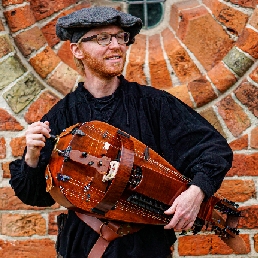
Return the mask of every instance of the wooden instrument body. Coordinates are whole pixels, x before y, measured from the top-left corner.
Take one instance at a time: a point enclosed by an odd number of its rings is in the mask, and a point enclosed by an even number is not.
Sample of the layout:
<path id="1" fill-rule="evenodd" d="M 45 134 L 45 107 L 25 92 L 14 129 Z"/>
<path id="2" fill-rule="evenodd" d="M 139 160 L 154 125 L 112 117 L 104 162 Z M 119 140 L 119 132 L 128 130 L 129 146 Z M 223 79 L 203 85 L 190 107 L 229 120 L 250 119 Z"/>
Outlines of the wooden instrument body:
<path id="1" fill-rule="evenodd" d="M 170 221 L 171 217 L 164 214 L 164 210 L 170 207 L 175 199 L 188 188 L 190 180 L 184 177 L 169 163 L 154 151 L 138 140 L 110 125 L 99 121 L 93 121 L 81 124 L 77 124 L 68 128 L 56 138 L 56 145 L 53 151 L 50 162 L 45 171 L 47 189 L 56 202 L 67 208 L 102 219 L 132 223 L 164 225 Z M 202 230 L 204 224 L 211 227 L 220 238 L 238 254 L 247 254 L 247 248 L 237 229 L 240 213 L 234 203 L 215 195 L 202 203 L 194 225 L 192 229 L 194 234 Z"/>
<path id="2" fill-rule="evenodd" d="M 113 220 L 136 223 L 153 224 L 165 225 L 172 219 L 162 212 L 171 205 L 177 196 L 187 189 L 189 180 L 181 175 L 174 167 L 154 151 L 138 140 L 114 127 L 102 122 L 96 121 L 92 121 L 82 124 L 78 124 L 68 128 L 59 136 L 48 167 L 46 171 L 48 189 L 53 198 L 60 204 L 65 207 L 84 213 L 93 213 L 97 217 Z M 219 198 L 212 196 L 208 201 L 202 203 L 198 218 L 207 221 L 212 221 L 212 214 L 215 206 L 222 202 Z M 112 179 L 103 182 L 103 176 L 107 175 L 111 170 L 111 163 L 115 161 L 117 173 Z M 83 133 L 77 133 L 73 134 L 76 130 Z"/>

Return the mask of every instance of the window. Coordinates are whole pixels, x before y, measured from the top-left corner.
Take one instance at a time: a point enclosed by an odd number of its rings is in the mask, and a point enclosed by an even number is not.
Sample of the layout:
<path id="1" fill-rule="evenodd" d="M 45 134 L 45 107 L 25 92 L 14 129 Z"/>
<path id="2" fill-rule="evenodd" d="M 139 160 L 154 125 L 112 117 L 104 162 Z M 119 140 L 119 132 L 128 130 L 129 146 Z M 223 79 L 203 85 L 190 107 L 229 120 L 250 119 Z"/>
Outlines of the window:
<path id="1" fill-rule="evenodd" d="M 161 21 L 163 17 L 164 12 L 164 8 L 163 3 L 164 5 L 165 0 L 141 0 L 143 1 L 135 0 L 123 0 L 118 2 L 125 2 L 127 10 L 127 12 L 137 17 L 141 18 L 143 22 L 143 26 L 145 29 L 149 29 L 154 27 L 158 25 Z"/>

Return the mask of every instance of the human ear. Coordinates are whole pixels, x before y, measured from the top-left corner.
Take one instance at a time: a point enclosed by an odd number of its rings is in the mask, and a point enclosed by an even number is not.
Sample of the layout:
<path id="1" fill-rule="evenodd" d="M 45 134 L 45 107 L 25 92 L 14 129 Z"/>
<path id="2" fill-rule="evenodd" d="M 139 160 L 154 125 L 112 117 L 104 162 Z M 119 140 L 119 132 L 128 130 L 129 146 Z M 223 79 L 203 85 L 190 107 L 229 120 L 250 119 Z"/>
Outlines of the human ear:
<path id="1" fill-rule="evenodd" d="M 81 48 L 80 48 L 78 43 L 71 43 L 70 45 L 70 49 L 74 56 L 78 59 L 82 59 L 84 56 L 84 54 Z"/>

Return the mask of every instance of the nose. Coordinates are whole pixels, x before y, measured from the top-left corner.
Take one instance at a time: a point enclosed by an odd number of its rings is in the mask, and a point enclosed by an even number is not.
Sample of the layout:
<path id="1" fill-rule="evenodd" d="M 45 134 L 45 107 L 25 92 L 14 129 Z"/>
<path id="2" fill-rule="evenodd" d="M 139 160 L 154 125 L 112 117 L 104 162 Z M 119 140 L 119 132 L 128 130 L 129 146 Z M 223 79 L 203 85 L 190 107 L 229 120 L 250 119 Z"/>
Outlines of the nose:
<path id="1" fill-rule="evenodd" d="M 110 41 L 109 47 L 114 48 L 115 47 L 119 47 L 120 45 L 117 40 L 115 36 L 112 36 L 111 39 L 111 43 Z"/>

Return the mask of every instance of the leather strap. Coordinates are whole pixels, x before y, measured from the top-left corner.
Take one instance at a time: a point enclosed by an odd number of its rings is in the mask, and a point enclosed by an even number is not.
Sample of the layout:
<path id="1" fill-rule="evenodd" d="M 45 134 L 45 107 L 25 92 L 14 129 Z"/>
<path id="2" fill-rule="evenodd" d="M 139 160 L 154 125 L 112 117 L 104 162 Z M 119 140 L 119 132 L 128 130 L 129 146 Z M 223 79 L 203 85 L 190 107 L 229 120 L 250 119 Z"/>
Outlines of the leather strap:
<path id="1" fill-rule="evenodd" d="M 144 225 L 135 225 L 133 228 L 130 224 L 126 223 L 117 223 L 109 221 L 105 222 L 104 222 L 99 219 L 95 217 L 84 214 L 77 212 L 75 212 L 78 217 L 85 223 L 89 226 L 96 232 L 99 234 L 99 237 L 96 243 L 95 243 L 88 256 L 88 258 L 101 258 L 103 254 L 108 246 L 110 242 L 119 237 L 121 237 L 128 234 L 136 232 L 141 229 Z"/>

